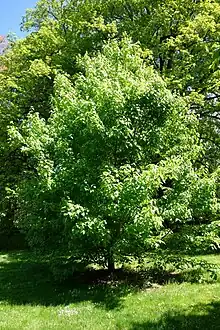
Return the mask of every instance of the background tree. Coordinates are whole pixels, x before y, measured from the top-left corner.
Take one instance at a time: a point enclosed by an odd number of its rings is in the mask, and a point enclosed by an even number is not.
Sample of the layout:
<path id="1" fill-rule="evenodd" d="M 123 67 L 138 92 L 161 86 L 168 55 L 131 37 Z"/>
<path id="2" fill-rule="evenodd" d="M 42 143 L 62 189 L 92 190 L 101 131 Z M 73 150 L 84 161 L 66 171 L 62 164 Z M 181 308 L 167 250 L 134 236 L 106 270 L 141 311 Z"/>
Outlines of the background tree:
<path id="1" fill-rule="evenodd" d="M 24 28 L 28 29 L 32 28 L 39 29 L 46 22 L 56 22 L 59 33 L 67 44 L 63 49 L 61 57 L 65 58 L 66 72 L 69 58 L 74 58 L 75 54 L 100 49 L 104 40 L 114 37 L 121 38 L 123 33 L 127 33 L 134 42 L 140 42 L 143 48 L 152 50 L 154 66 L 167 81 L 171 89 L 177 91 L 188 99 L 192 108 L 200 117 L 200 136 L 206 146 L 206 153 L 200 160 L 211 172 L 219 166 L 219 86 L 219 38 L 220 6 L 218 1 L 205 0 L 201 1 L 194 1 L 188 0 L 183 2 L 179 0 L 153 1 L 133 0 L 128 2 L 127 0 L 109 0 L 105 1 L 95 0 L 76 2 L 72 0 L 62 1 L 40 0 L 35 10 L 29 11 L 24 19 Z M 70 56 L 64 56 L 66 50 Z M 74 68 L 71 62 L 70 66 Z"/>

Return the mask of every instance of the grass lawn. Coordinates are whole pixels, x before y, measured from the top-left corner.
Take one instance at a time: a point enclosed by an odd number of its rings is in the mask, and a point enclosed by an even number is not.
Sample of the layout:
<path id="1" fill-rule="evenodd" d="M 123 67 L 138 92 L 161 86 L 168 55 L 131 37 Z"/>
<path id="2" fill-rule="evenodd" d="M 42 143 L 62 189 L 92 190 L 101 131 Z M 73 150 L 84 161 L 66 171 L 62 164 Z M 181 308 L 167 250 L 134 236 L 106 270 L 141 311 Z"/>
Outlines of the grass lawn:
<path id="1" fill-rule="evenodd" d="M 42 263 L 26 252 L 15 253 L 0 253 L 0 329 L 20 329 L 42 330 L 57 329 L 87 329 L 91 330 L 124 329 L 136 330 L 145 329 L 220 329 L 220 283 L 208 284 L 172 283 L 161 286 L 157 285 L 150 288 L 147 287 L 141 290 L 119 281 L 112 282 L 108 281 L 96 283 L 76 280 L 67 281 L 61 284 L 54 281 L 51 277 L 46 264 Z M 220 256 L 207 256 L 210 261 L 220 264 Z"/>

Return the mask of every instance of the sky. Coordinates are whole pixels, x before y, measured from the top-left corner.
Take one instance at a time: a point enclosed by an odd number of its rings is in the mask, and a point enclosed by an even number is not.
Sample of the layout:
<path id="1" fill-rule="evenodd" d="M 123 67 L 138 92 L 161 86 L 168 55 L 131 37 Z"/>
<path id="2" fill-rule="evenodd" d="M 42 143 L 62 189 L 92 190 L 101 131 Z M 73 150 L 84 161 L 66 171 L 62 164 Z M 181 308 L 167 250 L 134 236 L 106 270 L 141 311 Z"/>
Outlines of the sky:
<path id="1" fill-rule="evenodd" d="M 0 8 L 1 12 L 0 19 L 0 35 L 2 35 L 6 36 L 9 32 L 13 32 L 14 33 L 19 37 L 21 37 L 25 35 L 24 33 L 20 31 L 20 25 L 22 17 L 25 13 L 26 8 L 33 8 L 38 0 L 0 0 Z"/>

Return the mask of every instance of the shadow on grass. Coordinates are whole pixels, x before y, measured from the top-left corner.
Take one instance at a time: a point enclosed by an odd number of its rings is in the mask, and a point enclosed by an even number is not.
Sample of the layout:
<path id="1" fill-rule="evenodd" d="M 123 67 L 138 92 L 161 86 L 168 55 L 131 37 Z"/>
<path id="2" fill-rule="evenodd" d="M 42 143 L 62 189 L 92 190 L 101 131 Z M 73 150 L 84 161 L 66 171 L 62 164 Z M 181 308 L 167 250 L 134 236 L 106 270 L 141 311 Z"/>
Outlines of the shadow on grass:
<path id="1" fill-rule="evenodd" d="M 188 313 L 179 313 L 171 312 L 167 313 L 157 322 L 135 323 L 129 327 L 129 330 L 145 330 L 143 329 L 152 330 L 158 330 L 156 329 L 165 330 L 197 330 L 195 329 L 205 330 L 209 329 L 216 330 L 220 330 L 220 302 L 215 302 L 208 304 L 201 304 L 197 305 Z"/>
<path id="2" fill-rule="evenodd" d="M 149 288 L 153 282 L 162 285 L 168 282 L 175 281 L 182 282 L 181 274 L 170 274 L 157 269 L 152 269 L 147 271 L 137 272 L 133 271 L 117 270 L 113 275 L 104 270 L 92 270 L 82 273 L 75 273 L 70 279 L 60 283 L 54 280 L 50 270 L 48 262 L 42 262 L 42 260 L 37 258 L 30 252 L 16 252 L 7 254 L 4 261 L 4 255 L 0 261 L 0 301 L 14 305 L 24 305 L 24 304 L 49 306 L 66 305 L 79 302 L 88 301 L 95 303 L 97 307 L 101 307 L 109 310 L 121 307 L 124 297 L 131 292 L 135 292 L 141 289 Z"/>
<path id="3" fill-rule="evenodd" d="M 106 271 L 88 271 L 84 273 L 77 273 L 69 279 L 60 283 L 55 281 L 51 273 L 47 262 L 43 262 L 37 259 L 30 253 L 23 252 L 19 253 L 9 253 L 6 258 L 0 261 L 0 301 L 14 305 L 23 305 L 27 304 L 34 305 L 54 306 L 86 301 L 91 301 L 100 307 L 110 310 L 121 306 L 122 298 L 132 291 L 137 290 L 137 286 L 130 285 L 130 282 L 136 282 L 135 277 L 131 278 L 131 276 L 120 270 L 113 275 L 109 275 Z"/>

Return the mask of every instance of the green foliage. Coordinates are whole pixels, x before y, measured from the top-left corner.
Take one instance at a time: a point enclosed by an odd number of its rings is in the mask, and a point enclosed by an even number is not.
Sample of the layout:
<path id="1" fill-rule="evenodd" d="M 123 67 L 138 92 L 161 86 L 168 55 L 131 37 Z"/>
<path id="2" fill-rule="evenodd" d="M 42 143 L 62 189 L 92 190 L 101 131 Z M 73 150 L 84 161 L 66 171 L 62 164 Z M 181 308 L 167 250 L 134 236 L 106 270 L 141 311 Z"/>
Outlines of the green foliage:
<path id="1" fill-rule="evenodd" d="M 23 19 L 23 30 L 32 31 L 23 41 L 11 38 L 9 47 L 0 59 L 0 222 L 2 227 L 20 226 L 26 232 L 30 245 L 39 247 L 43 251 L 65 256 L 74 256 L 86 262 L 95 261 L 112 264 L 114 258 L 119 260 L 126 255 L 140 255 L 143 251 L 160 246 L 169 231 L 173 235 L 183 225 L 203 222 L 204 228 L 204 246 L 216 246 L 217 233 L 207 227 L 219 211 L 219 178 L 219 5 L 218 1 L 177 1 L 109 0 L 105 1 L 39 0 L 34 10 L 28 10 Z"/>
<path id="2" fill-rule="evenodd" d="M 193 283 L 215 282 L 217 280 L 220 268 L 215 263 L 211 263 L 205 260 L 202 260 L 198 258 L 192 258 L 186 257 L 182 255 L 167 255 L 163 253 L 161 254 L 156 254 L 154 262 L 152 268 L 154 274 L 158 272 L 158 275 L 163 278 L 162 274 L 166 274 L 168 273 L 170 277 L 170 281 L 174 281 L 178 280 L 181 282 L 187 281 Z"/>
<path id="3" fill-rule="evenodd" d="M 121 39 L 125 32 L 135 42 L 139 41 L 144 49 L 150 49 L 152 53 L 152 62 L 154 66 L 166 80 L 171 89 L 177 91 L 188 99 L 192 110 L 200 115 L 200 137 L 205 145 L 205 154 L 200 160 L 210 171 L 214 171 L 219 165 L 219 50 L 219 32 L 220 6 L 218 1 L 205 0 L 201 1 L 162 0 L 153 1 L 133 0 L 128 2 L 127 0 L 110 0 L 106 1 L 94 0 L 76 2 L 72 0 L 64 1 L 54 1 L 40 0 L 34 10 L 29 11 L 23 20 L 23 28 L 39 30 L 46 24 L 47 28 L 52 25 L 56 26 L 57 33 L 61 36 L 65 44 L 60 51 L 60 57 L 64 71 L 70 72 L 69 59 L 75 59 L 76 54 L 83 54 L 87 51 L 90 52 L 101 48 L 105 39 L 117 38 Z"/>
<path id="4" fill-rule="evenodd" d="M 19 200 L 18 223 L 27 233 L 30 244 L 48 253 L 73 256 L 77 259 L 111 265 L 115 259 L 119 260 L 125 255 L 138 255 L 160 243 L 159 235 L 163 228 L 174 226 L 176 222 L 185 222 L 197 215 L 217 212 L 217 202 L 215 198 L 215 177 L 209 179 L 203 169 L 196 170 L 195 163 L 202 148 L 199 142 L 197 130 L 198 120 L 189 110 L 183 99 L 171 94 L 163 81 L 146 62 L 145 57 L 148 53 L 142 51 L 140 47 L 125 39 L 121 43 L 113 42 L 107 43 L 102 52 L 93 57 L 86 55 L 78 59 L 78 66 L 81 73 L 73 77 L 62 74 L 57 74 L 54 81 L 54 96 L 52 102 L 52 114 L 47 122 L 36 113 L 30 113 L 17 130 L 15 126 L 9 130 L 11 144 L 19 147 L 32 163 L 34 170 L 30 178 L 22 181 L 17 190 Z M 205 201 L 202 210 L 197 204 Z"/>
<path id="5" fill-rule="evenodd" d="M 179 232 L 174 233 L 170 232 L 170 234 L 166 236 L 165 242 L 167 247 L 174 251 L 178 251 L 184 253 L 192 254 L 207 253 L 219 252 L 220 246 L 220 225 L 219 221 L 213 221 L 208 224 L 205 223 L 192 226 L 193 225 L 187 225 L 180 229 Z"/>

